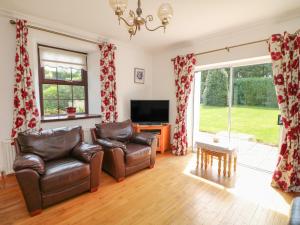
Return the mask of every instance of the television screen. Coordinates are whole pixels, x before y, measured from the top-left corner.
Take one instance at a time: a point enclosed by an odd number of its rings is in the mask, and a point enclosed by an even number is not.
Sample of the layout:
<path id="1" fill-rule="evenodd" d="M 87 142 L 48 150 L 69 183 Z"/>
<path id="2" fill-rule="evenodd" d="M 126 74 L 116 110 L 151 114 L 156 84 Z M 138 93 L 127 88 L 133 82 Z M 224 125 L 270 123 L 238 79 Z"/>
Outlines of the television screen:
<path id="1" fill-rule="evenodd" d="M 169 121 L 169 101 L 167 100 L 131 100 L 131 120 L 136 123 L 168 123 Z"/>

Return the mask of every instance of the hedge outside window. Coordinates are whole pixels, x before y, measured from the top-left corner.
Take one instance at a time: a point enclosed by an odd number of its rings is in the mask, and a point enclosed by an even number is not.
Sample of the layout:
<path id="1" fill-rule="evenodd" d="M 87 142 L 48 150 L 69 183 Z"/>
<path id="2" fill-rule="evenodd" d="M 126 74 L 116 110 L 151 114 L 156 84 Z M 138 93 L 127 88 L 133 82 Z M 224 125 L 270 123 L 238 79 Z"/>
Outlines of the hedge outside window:
<path id="1" fill-rule="evenodd" d="M 66 115 L 66 108 L 72 106 L 76 108 L 76 114 L 88 114 L 88 92 L 86 62 L 87 54 L 58 48 L 41 45 L 38 46 L 40 67 L 39 74 L 39 83 L 41 112 L 42 116 L 51 116 Z"/>

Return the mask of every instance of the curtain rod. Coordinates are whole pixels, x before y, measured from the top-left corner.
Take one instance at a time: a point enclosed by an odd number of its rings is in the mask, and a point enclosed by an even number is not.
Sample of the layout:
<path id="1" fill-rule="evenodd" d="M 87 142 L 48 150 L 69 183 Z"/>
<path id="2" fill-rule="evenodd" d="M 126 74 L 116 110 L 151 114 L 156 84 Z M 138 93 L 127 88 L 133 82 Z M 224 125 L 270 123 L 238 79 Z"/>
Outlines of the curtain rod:
<path id="1" fill-rule="evenodd" d="M 263 39 L 256 41 L 249 42 L 241 44 L 235 45 L 230 46 L 222 48 L 212 50 L 203 52 L 201 52 L 194 54 L 196 56 L 203 55 L 215 52 L 226 50 L 228 53 L 230 50 L 231 49 L 244 46 L 251 45 L 253 44 L 265 42 L 268 43 L 269 38 L 267 39 Z M 293 34 L 295 35 L 300 34 L 300 29 L 298 30 Z M 176 60 L 174 59 L 174 58 L 170 60 L 172 61 Z"/>
<path id="2" fill-rule="evenodd" d="M 235 45 L 230 46 L 222 48 L 212 50 L 203 52 L 200 52 L 193 55 L 198 56 L 212 53 L 220 51 L 222 51 L 226 50 L 228 53 L 230 50 L 231 49 L 244 46 L 250 45 L 258 43 L 266 42 L 267 43 L 269 39 L 261 39 L 263 40 L 254 41 L 241 44 Z M 174 58 L 172 59 L 170 60 L 173 61 L 176 59 Z"/>
<path id="3" fill-rule="evenodd" d="M 241 44 L 229 46 L 227 47 L 216 49 L 208 51 L 196 53 L 195 56 L 197 56 L 211 53 L 225 50 L 228 52 L 231 50 L 229 49 L 231 49 L 244 46 L 250 45 L 258 43 L 266 42 L 266 44 L 269 39 L 261 39 L 263 40 L 254 41 Z"/>
<path id="4" fill-rule="evenodd" d="M 54 34 L 70 38 L 86 42 L 98 45 L 101 43 L 94 41 L 78 37 L 64 33 L 59 32 L 51 30 L 44 28 L 39 27 L 31 25 L 27 25 L 27 27 L 38 30 Z M 16 23 L 16 21 L 14 20 L 9 20 L 10 24 L 15 25 Z"/>

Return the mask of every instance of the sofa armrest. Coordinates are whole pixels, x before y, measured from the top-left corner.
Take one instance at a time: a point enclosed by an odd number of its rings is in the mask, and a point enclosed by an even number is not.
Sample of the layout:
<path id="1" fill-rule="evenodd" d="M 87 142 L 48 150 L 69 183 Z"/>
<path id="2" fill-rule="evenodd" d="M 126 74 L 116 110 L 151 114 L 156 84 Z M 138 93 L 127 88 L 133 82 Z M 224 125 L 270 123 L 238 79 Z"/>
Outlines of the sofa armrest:
<path id="1" fill-rule="evenodd" d="M 80 160 L 85 162 L 90 163 L 93 158 L 98 152 L 102 150 L 101 146 L 97 145 L 91 145 L 83 142 L 75 146 L 75 147 L 72 152 L 72 155 L 76 158 Z"/>
<path id="2" fill-rule="evenodd" d="M 142 133 L 136 133 L 132 136 L 131 141 L 131 142 L 135 143 L 140 144 L 151 146 L 153 141 L 156 139 L 156 135 L 152 133 L 144 132 L 140 132 Z"/>
<path id="3" fill-rule="evenodd" d="M 25 169 L 31 169 L 35 171 L 41 175 L 45 173 L 45 165 L 43 160 L 38 155 L 30 154 L 24 154 L 22 155 L 18 155 L 15 160 L 13 166 L 13 168 L 15 172 Z"/>
<path id="4" fill-rule="evenodd" d="M 16 171 L 16 177 L 19 184 L 24 197 L 27 208 L 31 216 L 34 216 L 42 212 L 42 195 L 40 191 L 40 174 L 34 170 L 32 169 L 23 169 L 21 170 Z"/>
<path id="5" fill-rule="evenodd" d="M 126 145 L 121 142 L 115 140 L 107 139 L 97 139 L 97 143 L 105 149 L 120 148 L 123 150 L 126 150 Z"/>

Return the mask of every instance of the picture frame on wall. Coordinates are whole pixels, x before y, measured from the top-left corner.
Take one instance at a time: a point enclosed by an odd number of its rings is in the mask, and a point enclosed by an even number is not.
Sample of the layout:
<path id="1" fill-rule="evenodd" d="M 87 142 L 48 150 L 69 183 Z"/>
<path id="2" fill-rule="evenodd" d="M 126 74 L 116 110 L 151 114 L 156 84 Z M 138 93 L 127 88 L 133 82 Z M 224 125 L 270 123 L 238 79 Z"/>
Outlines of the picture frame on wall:
<path id="1" fill-rule="evenodd" d="M 145 80 L 145 70 L 140 68 L 135 68 L 134 71 L 134 83 L 144 84 Z"/>

